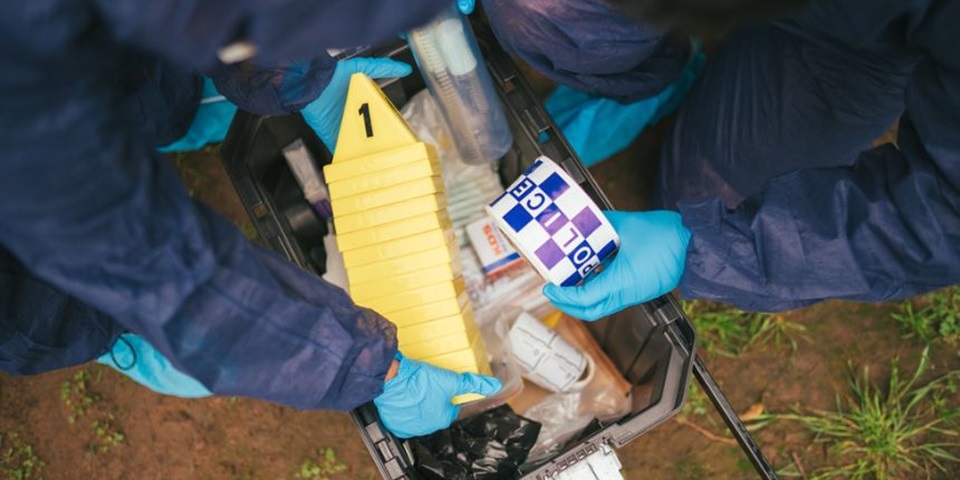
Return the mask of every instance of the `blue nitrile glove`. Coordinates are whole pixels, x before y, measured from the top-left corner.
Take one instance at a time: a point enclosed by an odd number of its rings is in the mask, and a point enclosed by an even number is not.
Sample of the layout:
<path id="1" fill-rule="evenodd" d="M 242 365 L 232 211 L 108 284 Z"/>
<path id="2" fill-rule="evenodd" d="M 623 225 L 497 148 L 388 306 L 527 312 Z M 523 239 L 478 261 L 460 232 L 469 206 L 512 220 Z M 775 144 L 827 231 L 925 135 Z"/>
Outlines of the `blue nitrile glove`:
<path id="1" fill-rule="evenodd" d="M 203 83 L 201 103 L 187 133 L 180 139 L 157 149 L 162 152 L 174 152 L 198 150 L 208 144 L 223 142 L 236 111 L 237 107 L 225 99 L 216 89 L 212 80 L 205 77 Z"/>
<path id="2" fill-rule="evenodd" d="M 544 295 L 560 310 L 576 318 L 593 321 L 633 305 L 648 301 L 671 291 L 678 285 L 684 269 L 686 253 L 691 234 L 682 223 L 680 215 L 672 211 L 630 212 L 609 211 L 605 214 L 620 237 L 620 248 L 615 258 L 598 274 L 577 287 L 561 287 L 551 284 L 546 285 L 543 290 Z"/>
<path id="3" fill-rule="evenodd" d="M 475 7 L 475 0 L 457 0 L 457 5 L 460 12 L 465 15 L 468 15 L 472 13 Z"/>
<path id="4" fill-rule="evenodd" d="M 398 352 L 399 368 L 395 377 L 386 382 L 383 393 L 374 400 L 384 426 L 398 437 L 403 438 L 426 435 L 448 427 L 458 416 L 461 407 L 452 405 L 451 400 L 454 396 L 471 393 L 486 395 L 492 395 L 500 391 L 502 386 L 498 379 L 473 373 L 457 373 L 407 358 Z"/>
<path id="5" fill-rule="evenodd" d="M 351 75 L 355 73 L 362 73 L 374 79 L 385 78 L 403 77 L 409 75 L 412 71 L 411 65 L 387 58 L 368 58 L 362 57 L 349 59 L 338 62 L 332 77 L 329 83 L 318 98 L 302 109 L 301 113 L 305 121 L 314 130 L 330 151 L 334 151 L 341 123 L 348 88 Z"/>
<path id="6" fill-rule="evenodd" d="M 672 113 L 679 105 L 704 66 L 706 57 L 699 50 L 699 43 L 695 42 L 694 53 L 678 79 L 655 96 L 628 104 L 622 104 L 614 100 L 587 94 L 561 85 L 546 99 L 545 108 L 559 126 L 570 145 L 587 167 L 592 166 L 623 150 L 649 125 Z"/>
<path id="7" fill-rule="evenodd" d="M 97 362 L 109 366 L 149 389 L 162 394 L 186 398 L 197 398 L 213 395 L 200 382 L 173 367 L 170 361 L 140 336 L 128 333 L 121 336 L 115 343 L 110 351 L 98 358 Z"/>

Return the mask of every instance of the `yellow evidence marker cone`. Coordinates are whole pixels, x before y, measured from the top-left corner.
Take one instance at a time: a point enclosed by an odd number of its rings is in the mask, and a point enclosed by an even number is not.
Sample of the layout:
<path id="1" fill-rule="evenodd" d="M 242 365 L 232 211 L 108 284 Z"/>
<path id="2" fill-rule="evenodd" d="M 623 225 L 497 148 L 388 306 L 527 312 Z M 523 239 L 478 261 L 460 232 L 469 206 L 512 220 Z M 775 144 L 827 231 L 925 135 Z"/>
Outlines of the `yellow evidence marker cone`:
<path id="1" fill-rule="evenodd" d="M 351 159 L 357 159 L 378 153 L 424 143 L 417 138 L 396 109 L 376 83 L 364 74 L 356 73 L 351 76 L 342 120 L 333 159 L 333 163 Z"/>
<path id="2" fill-rule="evenodd" d="M 338 247 L 344 255 L 350 290 L 356 303 L 376 310 L 399 326 L 402 350 L 408 357 L 460 372 L 491 374 L 485 348 L 476 326 L 462 277 L 458 246 L 449 220 L 439 161 L 433 148 L 419 140 L 374 81 L 362 74 L 354 74 L 351 78 L 333 162 L 323 168 L 329 184 Z M 453 403 L 462 404 L 482 397 L 472 394 L 454 397 Z"/>

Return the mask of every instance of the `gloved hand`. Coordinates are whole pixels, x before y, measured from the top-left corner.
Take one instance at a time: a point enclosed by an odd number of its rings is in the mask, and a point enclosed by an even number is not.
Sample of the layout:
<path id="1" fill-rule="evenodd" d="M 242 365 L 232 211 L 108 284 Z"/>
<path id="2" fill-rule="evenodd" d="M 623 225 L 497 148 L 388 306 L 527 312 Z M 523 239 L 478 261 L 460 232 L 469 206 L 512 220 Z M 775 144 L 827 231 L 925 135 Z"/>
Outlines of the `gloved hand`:
<path id="1" fill-rule="evenodd" d="M 170 144 L 157 148 L 162 152 L 177 152 L 198 150 L 208 144 L 222 142 L 225 137 L 236 111 L 237 107 L 225 99 L 216 89 L 213 80 L 205 77 L 203 81 L 202 93 L 200 105 L 192 121 L 188 131 L 184 136 Z"/>
<path id="2" fill-rule="evenodd" d="M 483 395 L 491 395 L 497 393 L 503 387 L 497 378 L 469 373 L 460 374 L 407 358 L 398 352 L 399 369 L 395 377 L 386 382 L 383 393 L 374 400 L 383 423 L 394 435 L 403 438 L 426 435 L 448 427 L 456 418 L 460 410 L 460 406 L 454 406 L 451 402 L 452 397 L 469 393 L 477 393 Z"/>
<path id="3" fill-rule="evenodd" d="M 457 0 L 457 6 L 459 10 L 462 14 L 467 15 L 471 14 L 475 7 L 476 0 Z"/>
<path id="4" fill-rule="evenodd" d="M 687 248 L 691 234 L 682 223 L 680 215 L 672 211 L 630 212 L 609 211 L 605 214 L 620 237 L 620 249 L 616 256 L 604 270 L 577 287 L 561 287 L 551 284 L 546 285 L 543 290 L 544 295 L 560 310 L 582 320 L 593 321 L 633 305 L 651 300 L 676 288 L 683 272 Z"/>
<path id="5" fill-rule="evenodd" d="M 136 382 L 158 393 L 185 398 L 197 398 L 213 395 L 201 383 L 188 375 L 179 371 L 158 351 L 144 339 L 137 335 L 128 333 L 121 336 L 112 347 L 110 351 L 98 358 L 97 362 L 108 366 L 127 376 Z"/>
<path id="6" fill-rule="evenodd" d="M 592 166 L 623 150 L 649 125 L 672 113 L 679 105 L 704 66 L 706 57 L 701 53 L 697 42 L 690 60 L 677 80 L 652 97 L 628 104 L 622 104 L 614 100 L 587 94 L 561 85 L 546 99 L 545 108 L 559 126 L 570 145 L 587 167 Z"/>
<path id="7" fill-rule="evenodd" d="M 386 58 L 353 58 L 338 62 L 330 81 L 319 97 L 301 110 L 301 114 L 306 122 L 317 134 L 330 151 L 334 151 L 342 119 L 347 92 L 351 75 L 355 73 L 362 73 L 374 79 L 385 78 L 403 77 L 409 75 L 412 71 L 411 66 L 405 63 Z"/>

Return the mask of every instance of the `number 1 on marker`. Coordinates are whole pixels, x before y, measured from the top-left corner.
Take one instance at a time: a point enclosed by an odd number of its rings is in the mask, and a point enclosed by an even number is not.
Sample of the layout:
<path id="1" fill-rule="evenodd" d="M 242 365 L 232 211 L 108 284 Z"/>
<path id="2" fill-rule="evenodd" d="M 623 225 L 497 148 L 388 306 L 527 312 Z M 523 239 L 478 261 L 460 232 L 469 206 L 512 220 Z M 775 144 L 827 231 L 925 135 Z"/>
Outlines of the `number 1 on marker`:
<path id="1" fill-rule="evenodd" d="M 366 137 L 369 138 L 373 136 L 372 125 L 370 114 L 369 103 L 363 103 L 359 109 L 359 113 L 364 119 L 365 129 L 366 133 Z"/>

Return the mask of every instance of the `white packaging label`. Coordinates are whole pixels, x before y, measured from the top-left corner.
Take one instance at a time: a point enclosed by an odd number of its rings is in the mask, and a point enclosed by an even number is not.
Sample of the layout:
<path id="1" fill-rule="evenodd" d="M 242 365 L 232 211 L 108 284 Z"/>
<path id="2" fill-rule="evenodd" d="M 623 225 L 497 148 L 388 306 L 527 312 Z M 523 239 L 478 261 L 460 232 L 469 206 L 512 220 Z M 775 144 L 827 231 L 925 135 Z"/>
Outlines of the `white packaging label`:
<path id="1" fill-rule="evenodd" d="M 516 264 L 521 261 L 521 257 L 497 228 L 491 218 L 485 217 L 466 226 L 465 229 L 468 237 L 482 265 L 484 271 L 487 275 L 491 275 L 503 269 Z"/>
<path id="2" fill-rule="evenodd" d="M 564 340 L 553 330 L 527 313 L 522 313 L 511 328 L 508 336 L 510 340 L 514 357 L 523 371 L 526 378 L 540 386 L 554 392 L 563 392 L 572 389 L 584 376 L 589 362 L 583 354 Z"/>

